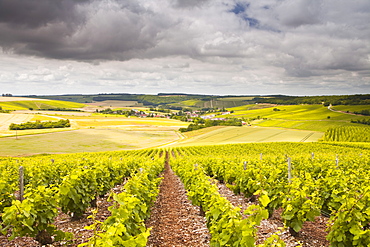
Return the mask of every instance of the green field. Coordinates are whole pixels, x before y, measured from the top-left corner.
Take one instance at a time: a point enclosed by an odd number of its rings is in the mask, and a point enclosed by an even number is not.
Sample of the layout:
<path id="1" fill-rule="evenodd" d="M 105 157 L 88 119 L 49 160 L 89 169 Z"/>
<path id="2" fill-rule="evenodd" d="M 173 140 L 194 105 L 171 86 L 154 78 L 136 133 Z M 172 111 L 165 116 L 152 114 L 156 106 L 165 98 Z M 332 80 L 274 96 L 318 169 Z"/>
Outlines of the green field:
<path id="1" fill-rule="evenodd" d="M 68 109 L 73 108 L 81 108 L 85 106 L 84 104 L 79 103 L 62 101 L 52 100 L 28 100 L 24 101 L 11 101 L 1 102 L 0 100 L 0 107 L 1 107 L 5 110 L 27 110 L 31 108 L 35 110 L 42 109 L 66 108 Z"/>
<path id="2" fill-rule="evenodd" d="M 217 100 L 222 101 L 240 101 L 253 100 L 254 96 L 249 96 L 245 97 L 229 97 L 217 98 Z"/>
<path id="3" fill-rule="evenodd" d="M 253 110 L 249 110 L 239 111 L 231 108 L 227 110 L 234 110 L 233 116 L 244 117 L 249 117 L 254 118 L 259 116 L 262 118 L 283 119 L 296 120 L 325 120 L 329 115 L 331 119 L 340 120 L 344 120 L 351 119 L 351 117 L 344 114 L 333 112 L 329 110 L 321 105 L 293 105 L 289 106 L 272 106 L 268 108 Z M 279 109 L 275 111 L 274 109 Z"/>
<path id="4" fill-rule="evenodd" d="M 370 105 L 336 105 L 331 108 L 338 111 L 349 112 L 351 113 L 356 112 L 361 112 L 362 110 L 366 110 L 370 111 Z"/>
<path id="5" fill-rule="evenodd" d="M 354 115 L 338 112 L 334 112 L 321 105 L 297 105 L 269 106 L 268 108 L 258 109 L 252 109 L 253 105 L 240 106 L 242 107 L 229 108 L 229 110 L 235 112 L 229 115 L 233 117 L 249 119 L 262 119 L 252 123 L 255 125 L 266 127 L 275 127 L 299 129 L 304 130 L 325 131 L 329 128 L 333 127 L 348 126 L 355 126 L 358 124 L 351 124 L 349 121 L 359 119 L 370 118 L 368 117 Z"/>

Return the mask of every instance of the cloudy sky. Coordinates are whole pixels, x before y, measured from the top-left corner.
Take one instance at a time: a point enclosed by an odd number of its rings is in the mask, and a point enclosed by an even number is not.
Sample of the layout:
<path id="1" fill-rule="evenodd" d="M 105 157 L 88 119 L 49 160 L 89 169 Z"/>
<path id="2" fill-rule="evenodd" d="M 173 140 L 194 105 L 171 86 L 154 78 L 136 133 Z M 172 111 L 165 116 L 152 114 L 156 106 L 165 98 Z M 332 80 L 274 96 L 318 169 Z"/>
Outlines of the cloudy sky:
<path id="1" fill-rule="evenodd" d="M 88 93 L 151 93 L 168 92 L 231 95 L 273 94 L 312 95 L 370 93 L 370 0 L 261 0 L 257 1 L 231 0 L 28 0 L 0 0 L 0 93 L 11 93 L 15 95 Z"/>

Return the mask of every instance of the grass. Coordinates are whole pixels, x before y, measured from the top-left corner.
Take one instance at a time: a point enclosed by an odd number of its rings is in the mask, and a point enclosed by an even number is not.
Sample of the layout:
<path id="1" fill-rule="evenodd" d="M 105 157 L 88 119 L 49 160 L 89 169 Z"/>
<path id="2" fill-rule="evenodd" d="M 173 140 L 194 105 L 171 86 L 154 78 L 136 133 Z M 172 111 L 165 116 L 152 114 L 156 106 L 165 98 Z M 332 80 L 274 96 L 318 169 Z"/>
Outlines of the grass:
<path id="1" fill-rule="evenodd" d="M 276 127 L 283 128 L 298 129 L 303 130 L 320 131 L 325 132 L 327 129 L 335 127 L 350 126 L 358 126 L 358 124 L 349 123 L 344 121 L 339 121 L 321 120 L 313 121 L 315 120 L 298 121 L 300 120 L 294 121 L 296 120 L 280 120 L 276 119 L 270 120 L 271 119 L 267 120 L 262 120 L 255 124 L 262 127 Z"/>
<path id="2" fill-rule="evenodd" d="M 72 102 L 63 101 L 51 100 L 29 100 L 25 101 L 14 101 L 0 102 L 0 106 L 5 110 L 27 110 L 31 108 L 35 110 L 42 109 L 63 108 L 81 108 L 85 106 L 84 104 Z"/>
<path id="3" fill-rule="evenodd" d="M 295 120 L 324 120 L 328 118 L 326 117 L 331 115 L 331 118 L 342 118 L 343 114 L 332 112 L 326 108 L 320 105 L 293 105 L 291 106 L 277 106 L 261 109 L 255 110 L 251 110 L 243 112 L 242 115 L 250 117 L 256 117 L 260 116 L 262 118 L 282 119 Z M 231 115 L 240 115 L 240 112 L 235 112 Z M 278 111 L 274 111 L 274 109 L 278 109 Z"/>
<path id="4" fill-rule="evenodd" d="M 49 116 L 26 114 L 0 114 L 0 124 L 4 127 L 0 131 L 0 156 L 9 156 L 28 155 L 44 153 L 66 153 L 107 151 L 156 147 L 162 145 L 178 140 L 180 137 L 175 131 L 182 127 L 186 126 L 189 124 L 176 120 L 161 118 L 128 118 L 116 115 L 112 116 L 101 115 L 85 116 L 64 116 L 70 120 L 73 128 L 63 129 L 51 129 L 33 130 L 11 131 L 6 128 L 12 122 L 22 122 L 40 120 L 55 120 L 55 117 Z"/>
<path id="5" fill-rule="evenodd" d="M 253 110 L 255 110 L 267 108 L 271 108 L 273 106 L 270 104 L 247 104 L 249 105 L 237 106 L 239 107 L 228 108 L 228 110 L 233 111 L 238 114 L 247 114 L 251 113 L 248 111 Z"/>
<path id="6" fill-rule="evenodd" d="M 303 130 L 324 131 L 331 127 L 337 127 L 347 125 L 357 125 L 349 123 L 351 120 L 362 119 L 365 117 L 330 111 L 328 108 L 321 105 L 297 105 L 271 106 L 267 108 L 259 109 L 253 109 L 251 104 L 245 106 L 238 107 L 227 109 L 235 112 L 229 116 L 233 117 L 250 119 L 255 118 L 265 119 L 264 120 L 255 122 L 252 123 L 264 127 L 275 127 L 299 129 Z"/>
<path id="7" fill-rule="evenodd" d="M 29 121 L 33 121 L 31 122 L 36 121 L 58 121 L 59 119 L 60 118 L 56 117 L 44 115 L 34 114 L 36 115 L 32 115 L 32 119 Z"/>
<path id="8" fill-rule="evenodd" d="M 361 112 L 363 110 L 369 110 L 370 112 L 370 105 L 336 105 L 332 107 L 334 110 L 346 112 Z"/>
<path id="9" fill-rule="evenodd" d="M 219 98 L 216 100 L 223 101 L 241 101 L 250 100 L 254 100 L 252 99 L 256 97 L 252 96 L 250 97 L 229 97 Z"/>
<path id="10" fill-rule="evenodd" d="M 83 117 L 79 117 L 73 116 L 67 118 L 73 119 L 76 124 L 80 127 L 93 127 L 116 126 L 123 126 L 152 127 L 165 127 L 173 129 L 178 129 L 182 127 L 186 127 L 190 124 L 176 120 L 163 118 L 137 118 L 133 117 L 129 118 L 123 117 L 107 117 L 101 116 Z"/>
<path id="11" fill-rule="evenodd" d="M 110 129 L 81 129 L 83 130 L 78 130 L 52 133 L 26 136 L 22 136 L 17 139 L 14 137 L 1 138 L 0 147 L 0 156 L 14 156 L 29 155 L 47 153 L 65 153 L 106 151 L 149 148 L 153 147 L 173 141 L 179 138 L 175 132 L 171 131 L 130 131 Z"/>
<path id="12" fill-rule="evenodd" d="M 102 101 L 93 103 L 89 103 L 86 105 L 104 107 L 109 107 L 113 109 L 119 108 L 130 107 L 143 107 L 143 104 L 140 103 L 140 104 L 136 101 L 129 101 L 111 100 L 104 100 L 106 101 Z"/>
<path id="13" fill-rule="evenodd" d="M 185 135 L 190 138 L 179 141 L 179 142 L 173 145 L 175 146 L 191 146 L 204 145 L 227 144 L 239 143 L 262 142 L 278 142 L 282 141 L 293 142 L 302 142 L 300 141 L 311 142 L 316 141 L 323 136 L 323 133 L 314 131 L 292 130 L 275 128 L 253 127 L 219 127 L 215 128 L 209 128 L 207 131 L 203 130 L 194 131 L 190 137 L 186 132 Z"/>
<path id="14" fill-rule="evenodd" d="M 186 106 L 190 106 L 188 107 L 192 106 L 196 106 L 201 103 L 203 102 L 200 100 L 193 99 L 191 100 L 181 101 L 180 104 Z"/>
<path id="15" fill-rule="evenodd" d="M 74 129 L 29 130 L 23 131 L 18 131 L 19 141 L 15 137 L 15 132 L 7 130 L 6 125 L 12 121 L 55 121 L 56 117 L 39 114 L 0 114 L 0 136 L 2 136 L 0 144 L 0 155 L 26 155 L 44 153 L 60 153 L 89 152 L 157 147 L 163 145 L 186 146 L 260 142 L 314 142 L 322 138 L 323 132 L 332 127 L 359 125 L 350 123 L 350 119 L 363 119 L 369 117 L 351 115 L 332 111 L 321 105 L 298 105 L 278 106 L 267 104 L 253 104 L 229 108 L 235 112 L 228 116 L 247 119 L 261 117 L 252 123 L 253 126 L 235 127 L 226 127 L 220 126 L 184 133 L 185 139 L 181 139 L 176 131 L 181 127 L 187 127 L 190 123 L 164 118 L 142 118 L 113 115 L 93 114 L 88 116 L 84 116 L 78 113 L 62 117 L 70 119 Z M 54 101 L 24 101 L 0 102 L 0 104 L 9 104 L 9 106 L 29 109 L 31 103 L 43 106 Z M 76 103 L 68 102 L 64 105 L 57 101 L 55 107 L 68 108 Z M 349 111 L 352 109 L 361 110 L 360 106 L 346 106 Z M 189 105 L 197 102 L 187 101 Z M 280 110 L 274 112 L 274 107 Z M 14 137 L 3 137 L 12 135 Z"/>

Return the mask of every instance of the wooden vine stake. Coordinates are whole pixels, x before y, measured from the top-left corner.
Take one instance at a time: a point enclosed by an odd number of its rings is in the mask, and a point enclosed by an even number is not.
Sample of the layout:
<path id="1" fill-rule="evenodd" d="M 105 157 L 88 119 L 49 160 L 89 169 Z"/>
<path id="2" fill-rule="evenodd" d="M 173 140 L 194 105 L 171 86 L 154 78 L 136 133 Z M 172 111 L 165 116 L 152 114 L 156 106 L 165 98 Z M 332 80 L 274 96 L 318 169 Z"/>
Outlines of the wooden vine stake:
<path id="1" fill-rule="evenodd" d="M 336 156 L 336 165 L 337 167 L 339 163 L 339 159 L 337 154 Z"/>
<path id="2" fill-rule="evenodd" d="M 314 159 L 315 155 L 314 156 L 314 152 L 311 153 L 311 158 Z"/>
<path id="3" fill-rule="evenodd" d="M 21 166 L 19 168 L 19 187 L 20 193 L 19 198 L 20 196 L 19 200 L 22 201 L 23 201 L 24 193 L 24 168 L 25 167 Z"/>
<path id="4" fill-rule="evenodd" d="M 263 154 L 261 152 L 260 154 L 260 160 L 264 159 L 263 158 Z"/>
<path id="5" fill-rule="evenodd" d="M 244 170 L 246 170 L 247 166 L 247 161 L 244 161 Z"/>
<path id="6" fill-rule="evenodd" d="M 288 182 L 291 183 L 292 176 L 291 173 L 291 159 L 292 158 L 288 157 Z"/>

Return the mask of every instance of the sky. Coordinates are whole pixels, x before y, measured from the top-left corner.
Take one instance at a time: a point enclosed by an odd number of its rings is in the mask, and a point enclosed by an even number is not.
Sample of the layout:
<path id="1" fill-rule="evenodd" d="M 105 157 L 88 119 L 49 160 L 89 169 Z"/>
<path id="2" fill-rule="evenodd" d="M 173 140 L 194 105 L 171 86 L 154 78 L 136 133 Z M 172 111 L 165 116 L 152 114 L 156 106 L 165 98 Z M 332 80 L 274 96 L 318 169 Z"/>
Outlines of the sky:
<path id="1" fill-rule="evenodd" d="M 274 94 L 297 95 L 318 95 L 359 94 L 370 93 L 370 0 L 261 0 L 257 1 L 227 0 L 25 0 L 0 0 L 0 94 L 29 95 L 87 94 L 104 93 L 141 93 L 145 94 L 168 93 L 185 93 L 223 95 L 263 95 Z"/>

